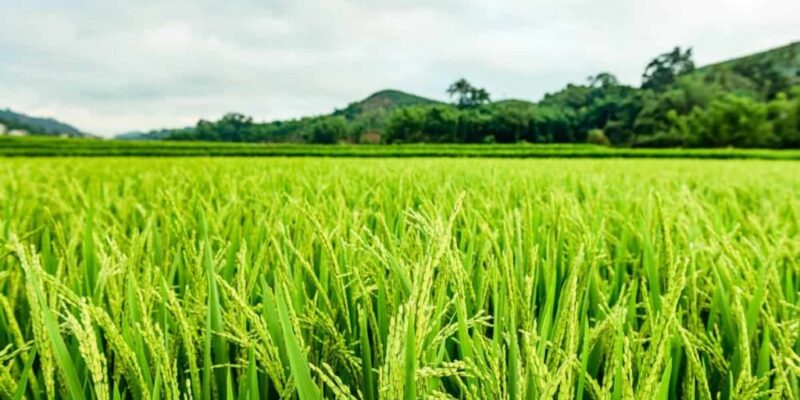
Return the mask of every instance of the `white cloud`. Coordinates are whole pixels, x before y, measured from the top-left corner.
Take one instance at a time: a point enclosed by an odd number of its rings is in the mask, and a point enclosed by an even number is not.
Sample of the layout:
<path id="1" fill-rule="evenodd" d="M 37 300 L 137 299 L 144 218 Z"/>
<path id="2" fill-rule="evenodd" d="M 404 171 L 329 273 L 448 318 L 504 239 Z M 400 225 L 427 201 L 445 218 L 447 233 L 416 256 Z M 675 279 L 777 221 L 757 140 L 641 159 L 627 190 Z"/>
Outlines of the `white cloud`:
<path id="1" fill-rule="evenodd" d="M 627 83 L 637 84 L 642 68 L 652 57 L 677 45 L 694 46 L 698 64 L 708 63 L 800 39 L 800 1 L 707 0 L 511 1 L 403 1 L 331 0 L 225 1 L 124 2 L 87 0 L 5 0 L 3 8 L 6 18 L 0 27 L 0 106 L 38 115 L 55 117 L 104 136 L 130 130 L 191 125 L 199 118 L 216 118 L 228 111 L 241 111 L 262 120 L 326 113 L 377 90 L 390 87 L 439 98 L 450 81 L 463 76 L 488 89 L 496 97 L 540 98 L 543 94 L 600 71 L 611 71 Z"/>

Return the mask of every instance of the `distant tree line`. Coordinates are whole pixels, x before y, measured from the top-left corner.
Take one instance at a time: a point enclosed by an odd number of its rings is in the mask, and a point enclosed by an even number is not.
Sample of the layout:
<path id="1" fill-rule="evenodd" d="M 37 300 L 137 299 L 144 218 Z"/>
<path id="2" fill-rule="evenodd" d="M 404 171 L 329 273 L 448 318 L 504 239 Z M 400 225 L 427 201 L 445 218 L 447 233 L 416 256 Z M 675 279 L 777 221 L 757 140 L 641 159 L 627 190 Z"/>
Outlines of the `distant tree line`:
<path id="1" fill-rule="evenodd" d="M 170 139 L 248 142 L 348 143 L 371 142 L 388 143 L 586 143 L 639 147 L 762 147 L 779 148 L 800 147 L 800 86 L 792 86 L 792 80 L 778 70 L 774 62 L 758 60 L 696 71 L 691 50 L 674 49 L 657 57 L 645 67 L 640 88 L 621 84 L 614 75 L 604 72 L 591 77 L 583 84 L 570 84 L 560 91 L 547 95 L 538 103 L 513 100 L 491 102 L 489 93 L 484 89 L 475 87 L 463 78 L 446 89 L 453 102 L 399 107 L 381 116 L 380 120 L 366 123 L 350 112 L 338 112 L 333 115 L 257 124 L 249 117 L 239 114 L 229 114 L 214 122 L 202 120 L 192 129 L 175 132 Z"/>

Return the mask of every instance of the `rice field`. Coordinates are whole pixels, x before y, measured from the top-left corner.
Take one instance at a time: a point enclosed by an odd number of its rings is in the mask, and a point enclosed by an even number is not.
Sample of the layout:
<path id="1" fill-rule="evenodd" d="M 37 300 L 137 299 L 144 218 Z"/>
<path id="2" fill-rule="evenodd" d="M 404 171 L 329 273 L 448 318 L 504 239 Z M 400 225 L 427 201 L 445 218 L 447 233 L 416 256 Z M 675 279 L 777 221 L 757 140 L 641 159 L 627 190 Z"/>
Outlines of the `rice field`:
<path id="1" fill-rule="evenodd" d="M 210 157 L 278 157 L 417 158 L 423 157 L 430 158 L 660 158 L 800 160 L 800 149 L 787 149 L 697 148 L 628 148 L 569 143 L 565 144 L 439 144 L 423 143 L 386 145 L 344 144 L 328 145 L 288 143 L 254 143 L 144 140 L 140 141 L 85 139 L 70 139 L 42 136 L 12 137 L 0 135 L 0 157 Z"/>
<path id="2" fill-rule="evenodd" d="M 492 159 L 154 158 L 0 158 L 0 398 L 17 399 L 553 399 L 800 399 L 800 164 L 790 161 L 726 160 L 557 159 L 535 160 Z"/>

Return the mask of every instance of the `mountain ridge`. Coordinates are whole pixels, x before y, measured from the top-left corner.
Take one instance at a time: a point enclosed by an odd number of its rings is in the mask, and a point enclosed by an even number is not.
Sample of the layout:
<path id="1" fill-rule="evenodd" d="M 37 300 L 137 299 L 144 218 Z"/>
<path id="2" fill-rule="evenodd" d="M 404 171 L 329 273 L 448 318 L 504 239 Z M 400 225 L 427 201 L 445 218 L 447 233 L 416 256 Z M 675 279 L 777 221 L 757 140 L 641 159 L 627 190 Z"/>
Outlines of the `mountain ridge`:
<path id="1" fill-rule="evenodd" d="M 770 60 L 783 64 L 781 70 L 788 77 L 796 79 L 800 79 L 800 41 L 796 41 L 788 44 L 752 53 L 705 65 L 697 68 L 697 71 L 703 71 L 757 61 Z"/>
<path id="2" fill-rule="evenodd" d="M 47 117 L 36 117 L 7 109 L 0 109 L 0 123 L 4 125 L 9 130 L 13 129 L 24 130 L 31 134 L 56 136 L 61 135 L 66 135 L 72 137 L 85 137 L 89 135 L 71 125 L 55 119 Z"/>

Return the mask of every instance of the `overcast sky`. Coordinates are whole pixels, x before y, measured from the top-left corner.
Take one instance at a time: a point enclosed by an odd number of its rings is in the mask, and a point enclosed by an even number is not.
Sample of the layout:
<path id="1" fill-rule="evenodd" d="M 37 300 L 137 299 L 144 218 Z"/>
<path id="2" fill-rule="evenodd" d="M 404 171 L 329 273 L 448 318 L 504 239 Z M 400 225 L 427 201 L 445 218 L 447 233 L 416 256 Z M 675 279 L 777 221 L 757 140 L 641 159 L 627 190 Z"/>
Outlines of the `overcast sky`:
<path id="1" fill-rule="evenodd" d="M 0 0 L 0 106 L 33 115 L 54 117 L 93 133 L 109 136 L 126 131 L 194 125 L 198 118 L 217 118 L 231 110 L 265 120 L 327 113 L 386 87 L 445 100 L 444 88 L 462 76 L 499 98 L 513 97 L 535 100 L 572 82 L 583 82 L 588 75 L 608 70 L 627 83 L 639 85 L 643 66 L 656 55 L 677 45 L 694 47 L 696 63 L 705 64 L 800 40 L 800 0 L 611 0 L 575 1 L 335 0 L 120 1 L 100 0 Z"/>

